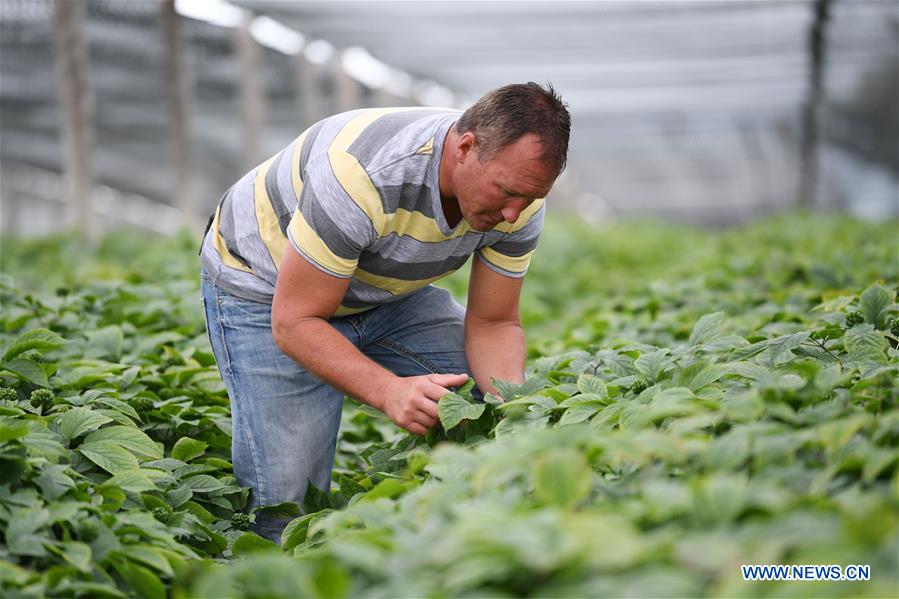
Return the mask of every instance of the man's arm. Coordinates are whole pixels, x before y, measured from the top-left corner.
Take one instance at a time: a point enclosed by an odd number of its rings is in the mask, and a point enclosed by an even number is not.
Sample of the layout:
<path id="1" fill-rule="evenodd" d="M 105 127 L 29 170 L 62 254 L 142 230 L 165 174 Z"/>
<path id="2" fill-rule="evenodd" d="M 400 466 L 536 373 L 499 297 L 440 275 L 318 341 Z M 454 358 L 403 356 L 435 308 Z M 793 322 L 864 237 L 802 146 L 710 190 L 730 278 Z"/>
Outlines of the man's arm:
<path id="1" fill-rule="evenodd" d="M 479 388 L 484 392 L 497 393 L 491 382 L 491 378 L 517 383 L 524 383 L 524 370 L 526 358 L 525 336 L 520 322 L 519 309 L 519 298 L 524 279 L 504 276 L 494 271 L 475 255 L 472 263 L 465 323 L 465 348 L 468 362 Z"/>
<path id="2" fill-rule="evenodd" d="M 395 424 L 416 434 L 424 434 L 437 420 L 436 402 L 447 392 L 446 387 L 461 385 L 467 380 L 467 375 L 430 375 L 415 377 L 398 377 L 362 354 L 354 345 L 327 322 L 339 306 L 349 285 L 349 279 L 332 276 L 316 268 L 292 248 L 288 248 L 281 263 L 272 306 L 272 334 L 279 348 L 305 368 L 348 395 L 387 414 Z"/>

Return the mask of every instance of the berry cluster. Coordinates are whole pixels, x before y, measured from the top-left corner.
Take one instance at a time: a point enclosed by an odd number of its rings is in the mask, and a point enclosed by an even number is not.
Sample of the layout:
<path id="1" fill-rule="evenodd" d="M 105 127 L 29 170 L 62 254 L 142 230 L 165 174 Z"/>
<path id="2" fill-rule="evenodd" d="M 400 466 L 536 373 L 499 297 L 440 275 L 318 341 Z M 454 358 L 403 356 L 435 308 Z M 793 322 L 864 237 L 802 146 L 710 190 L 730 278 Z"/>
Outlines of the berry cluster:
<path id="1" fill-rule="evenodd" d="M 169 512 L 165 508 L 161 507 L 155 507 L 153 510 L 153 516 L 158 520 L 165 522 L 167 519 Z"/>
<path id="2" fill-rule="evenodd" d="M 84 520 L 75 525 L 75 532 L 79 540 L 86 543 L 89 543 L 95 540 L 99 534 L 99 529 L 97 523 L 92 520 Z"/>
<path id="3" fill-rule="evenodd" d="M 845 318 L 845 324 L 847 329 L 851 328 L 858 325 L 863 324 L 865 320 L 862 314 L 856 311 L 848 313 Z"/>
<path id="4" fill-rule="evenodd" d="M 232 516 L 231 520 L 233 527 L 239 530 L 245 530 L 249 527 L 250 523 L 250 516 L 247 514 L 239 512 L 235 512 Z"/>
<path id="5" fill-rule="evenodd" d="M 8 387 L 0 387 L 0 403 L 12 402 L 16 402 L 18 400 L 18 396 L 16 390 L 12 388 Z"/>
<path id="6" fill-rule="evenodd" d="M 891 334 L 896 337 L 899 337 L 899 317 L 895 318 L 891 318 L 888 323 L 888 328 Z"/>
<path id="7" fill-rule="evenodd" d="M 139 414 L 145 412 L 152 410 L 154 407 L 153 401 L 146 397 L 140 396 L 136 396 L 130 400 L 131 404 Z"/>
<path id="8" fill-rule="evenodd" d="M 39 389 L 32 391 L 30 397 L 30 403 L 35 408 L 41 408 L 46 411 L 54 405 L 55 396 L 52 391 L 45 389 Z"/>
<path id="9" fill-rule="evenodd" d="M 643 392 L 649 386 L 647 382 L 641 379 L 637 379 L 631 386 L 629 390 L 635 394 L 639 394 Z"/>

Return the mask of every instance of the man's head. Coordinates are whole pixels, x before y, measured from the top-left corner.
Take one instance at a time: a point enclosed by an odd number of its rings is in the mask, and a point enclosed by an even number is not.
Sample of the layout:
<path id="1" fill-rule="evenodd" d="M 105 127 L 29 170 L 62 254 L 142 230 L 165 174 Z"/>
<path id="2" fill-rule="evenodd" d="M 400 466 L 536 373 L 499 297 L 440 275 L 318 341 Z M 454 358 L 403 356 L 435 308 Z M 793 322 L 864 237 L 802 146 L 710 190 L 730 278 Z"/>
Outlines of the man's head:
<path id="1" fill-rule="evenodd" d="M 546 195 L 566 164 L 570 125 L 570 117 L 566 105 L 551 86 L 544 87 L 532 82 L 501 87 L 486 94 L 467 110 L 455 124 L 447 138 L 444 158 L 449 166 L 446 171 L 448 195 L 456 199 L 462 216 L 477 230 L 490 230 L 500 222 L 515 222 L 522 211 L 536 199 Z"/>

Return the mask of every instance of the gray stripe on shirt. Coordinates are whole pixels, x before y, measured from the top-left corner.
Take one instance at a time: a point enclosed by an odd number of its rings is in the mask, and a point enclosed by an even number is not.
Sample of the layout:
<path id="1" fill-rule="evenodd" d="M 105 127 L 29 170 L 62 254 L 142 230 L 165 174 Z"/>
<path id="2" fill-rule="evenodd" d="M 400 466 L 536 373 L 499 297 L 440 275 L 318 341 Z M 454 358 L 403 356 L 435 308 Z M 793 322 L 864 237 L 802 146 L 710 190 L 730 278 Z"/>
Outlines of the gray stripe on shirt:
<path id="1" fill-rule="evenodd" d="M 360 256 L 359 268 L 374 275 L 389 277 L 405 281 L 413 281 L 431 278 L 445 274 L 460 268 L 468 261 L 470 254 L 466 254 L 462 256 L 453 256 L 443 260 L 425 262 L 409 263 L 401 262 L 365 252 Z"/>

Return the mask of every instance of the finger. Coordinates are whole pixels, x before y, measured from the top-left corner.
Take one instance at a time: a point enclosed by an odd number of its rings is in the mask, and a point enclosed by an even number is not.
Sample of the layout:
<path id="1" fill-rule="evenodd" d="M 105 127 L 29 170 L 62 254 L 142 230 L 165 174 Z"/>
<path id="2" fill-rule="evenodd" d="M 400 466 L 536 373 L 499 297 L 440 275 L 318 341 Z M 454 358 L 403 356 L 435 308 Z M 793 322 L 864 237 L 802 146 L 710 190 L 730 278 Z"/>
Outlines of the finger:
<path id="1" fill-rule="evenodd" d="M 442 397 L 448 393 L 451 393 L 451 390 L 443 386 L 436 384 L 430 384 L 423 388 L 422 392 L 425 398 L 430 400 L 432 403 L 436 404 Z"/>
<path id="2" fill-rule="evenodd" d="M 420 423 L 414 422 L 405 428 L 410 432 L 417 435 L 421 436 L 426 434 L 428 429 L 423 427 Z"/>
<path id="3" fill-rule="evenodd" d="M 434 400 L 427 396 L 420 398 L 420 401 L 416 402 L 416 407 L 419 413 L 423 414 L 429 418 L 436 419 L 438 415 L 437 401 L 439 401 L 439 397 L 435 400 Z"/>
<path id="4" fill-rule="evenodd" d="M 469 376 L 465 373 L 459 374 L 436 374 L 428 375 L 428 380 L 436 384 L 446 387 L 452 387 L 462 385 L 468 380 Z"/>
<path id="5" fill-rule="evenodd" d="M 437 419 L 436 417 L 431 417 L 422 413 L 418 413 L 415 419 L 415 423 L 420 425 L 427 430 L 431 429 L 436 423 Z"/>
<path id="6" fill-rule="evenodd" d="M 416 404 L 416 414 L 414 419 L 421 422 L 424 419 L 435 421 L 438 417 L 437 403 L 426 398 L 422 397 Z"/>

